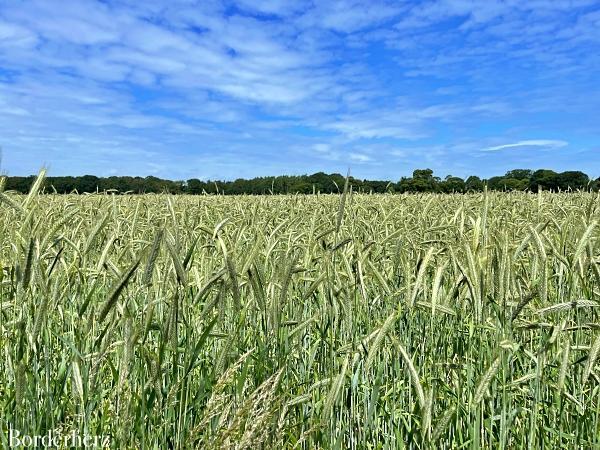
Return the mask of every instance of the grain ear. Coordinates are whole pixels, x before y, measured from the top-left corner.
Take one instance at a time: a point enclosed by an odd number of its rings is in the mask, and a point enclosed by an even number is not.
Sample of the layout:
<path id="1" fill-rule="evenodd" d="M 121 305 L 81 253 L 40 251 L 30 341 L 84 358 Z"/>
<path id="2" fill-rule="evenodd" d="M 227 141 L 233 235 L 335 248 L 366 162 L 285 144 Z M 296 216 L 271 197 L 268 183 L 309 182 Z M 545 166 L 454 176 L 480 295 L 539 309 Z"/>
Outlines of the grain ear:
<path id="1" fill-rule="evenodd" d="M 124 274 L 117 284 L 115 285 L 110 293 L 105 300 L 104 305 L 98 316 L 98 321 L 103 322 L 106 317 L 111 310 L 115 305 L 121 293 L 125 288 L 130 281 L 138 267 L 140 263 L 140 259 L 137 259 Z"/>

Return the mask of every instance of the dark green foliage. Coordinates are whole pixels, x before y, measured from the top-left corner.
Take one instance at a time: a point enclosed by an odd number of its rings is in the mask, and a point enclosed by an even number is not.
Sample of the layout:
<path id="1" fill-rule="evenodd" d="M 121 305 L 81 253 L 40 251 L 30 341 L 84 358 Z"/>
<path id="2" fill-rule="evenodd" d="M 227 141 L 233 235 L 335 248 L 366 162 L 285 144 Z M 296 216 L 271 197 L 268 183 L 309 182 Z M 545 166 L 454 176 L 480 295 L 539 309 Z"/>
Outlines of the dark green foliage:
<path id="1" fill-rule="evenodd" d="M 450 176 L 450 175 L 445 178 L 445 180 L 439 183 L 439 191 L 446 193 L 460 193 L 465 192 L 466 188 L 466 183 L 462 178 L 458 177 Z"/>
<path id="2" fill-rule="evenodd" d="M 484 186 L 483 182 L 479 177 L 475 176 L 470 176 L 466 179 L 465 186 L 468 191 L 482 191 Z"/>
<path id="3" fill-rule="evenodd" d="M 285 194 L 340 193 L 344 185 L 345 179 L 340 173 L 328 174 L 320 172 L 310 175 L 261 177 L 250 179 L 239 178 L 233 181 L 219 181 L 192 179 L 185 181 L 174 181 L 161 179 L 153 176 L 144 177 L 114 176 L 104 178 L 88 175 L 76 177 L 47 177 L 44 185 L 45 193 L 92 193 L 112 190 L 122 193 L 162 193 L 198 195 L 211 194 L 242 195 Z M 486 184 L 490 190 L 509 191 L 522 191 L 529 190 L 536 193 L 538 189 L 555 191 L 580 190 L 599 190 L 600 180 L 591 180 L 585 173 L 578 171 L 568 171 L 560 173 L 545 169 L 535 171 L 524 169 L 509 170 L 504 176 L 495 176 L 486 180 L 475 176 L 470 176 L 466 179 L 449 175 L 442 180 L 434 174 L 431 169 L 416 169 L 411 177 L 403 177 L 396 183 L 383 180 L 362 180 L 350 176 L 349 182 L 354 192 L 372 193 L 403 192 L 415 193 L 426 192 L 454 193 L 481 192 Z M 5 189 L 26 193 L 35 180 L 35 176 L 23 177 L 7 177 Z"/>
<path id="4" fill-rule="evenodd" d="M 532 175 L 530 179 L 530 187 L 532 190 L 536 190 L 539 188 L 547 190 L 556 190 L 558 187 L 558 174 L 551 170 L 536 170 Z"/>

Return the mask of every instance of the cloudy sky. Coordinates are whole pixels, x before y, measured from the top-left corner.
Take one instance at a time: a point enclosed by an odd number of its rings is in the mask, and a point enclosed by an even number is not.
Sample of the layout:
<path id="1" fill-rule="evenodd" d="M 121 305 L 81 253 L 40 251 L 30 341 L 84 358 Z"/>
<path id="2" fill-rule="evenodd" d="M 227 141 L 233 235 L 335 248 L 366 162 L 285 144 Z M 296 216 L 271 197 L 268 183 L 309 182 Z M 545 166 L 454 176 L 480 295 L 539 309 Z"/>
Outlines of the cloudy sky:
<path id="1" fill-rule="evenodd" d="M 557 170 L 582 170 L 595 177 L 600 176 L 600 10 L 598 0 L 454 0 L 400 1 L 300 0 L 176 1 L 0 0 L 0 144 L 3 153 L 0 172 L 15 175 L 31 174 L 46 165 L 51 175 L 109 174 L 152 175 L 174 179 L 201 178 L 229 178 L 351 170 L 357 177 L 395 180 L 417 168 L 433 168 L 437 175 L 500 174 L 512 168 L 551 168 Z"/>

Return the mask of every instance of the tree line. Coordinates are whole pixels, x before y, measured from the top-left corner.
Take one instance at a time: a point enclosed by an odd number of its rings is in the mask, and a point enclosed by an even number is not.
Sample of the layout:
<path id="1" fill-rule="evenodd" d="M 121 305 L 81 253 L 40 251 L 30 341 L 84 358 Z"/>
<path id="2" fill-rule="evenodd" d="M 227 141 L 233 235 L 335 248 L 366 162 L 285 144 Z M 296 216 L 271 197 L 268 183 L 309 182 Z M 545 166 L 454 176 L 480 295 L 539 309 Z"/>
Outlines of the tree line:
<path id="1" fill-rule="evenodd" d="M 249 179 L 237 179 L 233 181 L 205 181 L 194 179 L 175 181 L 158 178 L 153 176 L 143 177 L 120 176 L 98 177 L 90 175 L 78 176 L 48 177 L 44 180 L 43 190 L 48 193 L 84 193 L 107 192 L 144 194 L 145 193 L 199 194 L 251 195 L 274 194 L 285 194 L 338 193 L 343 187 L 346 178 L 339 173 L 329 174 L 320 172 L 310 175 L 261 177 Z M 582 190 L 592 190 L 596 191 L 600 189 L 600 178 L 592 179 L 581 171 L 569 171 L 558 173 L 549 169 L 536 170 L 518 169 L 509 171 L 504 175 L 483 179 L 476 176 L 470 176 L 465 179 L 450 175 L 444 178 L 436 177 L 431 169 L 416 169 L 411 177 L 403 177 L 397 182 L 381 180 L 362 180 L 350 176 L 349 181 L 354 191 L 369 193 L 384 193 L 389 192 L 406 193 L 430 192 L 453 193 L 478 192 L 483 190 L 485 185 L 489 190 L 508 191 L 531 191 L 535 192 L 539 189 L 557 191 Z M 24 177 L 10 176 L 0 182 L 1 189 L 27 193 L 35 180 L 35 176 Z"/>

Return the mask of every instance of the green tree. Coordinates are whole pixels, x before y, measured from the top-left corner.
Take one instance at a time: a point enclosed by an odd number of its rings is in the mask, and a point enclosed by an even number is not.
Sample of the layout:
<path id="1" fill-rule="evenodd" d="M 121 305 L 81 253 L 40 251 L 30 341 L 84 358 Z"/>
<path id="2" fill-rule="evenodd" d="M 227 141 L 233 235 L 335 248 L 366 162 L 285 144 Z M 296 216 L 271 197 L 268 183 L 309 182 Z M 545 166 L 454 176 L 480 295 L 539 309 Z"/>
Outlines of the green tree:
<path id="1" fill-rule="evenodd" d="M 505 178 L 512 178 L 518 180 L 529 180 L 531 177 L 533 172 L 531 170 L 527 169 L 515 169 L 510 171 L 509 171 L 505 174 Z"/>
<path id="2" fill-rule="evenodd" d="M 190 194 L 195 195 L 202 194 L 204 189 L 204 183 L 203 183 L 198 179 L 191 179 L 187 180 L 186 192 Z"/>
<path id="3" fill-rule="evenodd" d="M 484 183 L 479 177 L 475 176 L 469 176 L 465 182 L 465 186 L 467 191 L 473 191 L 478 192 L 483 191 Z"/>
<path id="4" fill-rule="evenodd" d="M 558 174 L 558 187 L 562 190 L 566 190 L 570 189 L 572 190 L 587 189 L 590 181 L 589 177 L 584 173 L 580 171 L 566 171 Z"/>
<path id="5" fill-rule="evenodd" d="M 439 183 L 439 191 L 447 193 L 463 193 L 466 189 L 466 185 L 463 179 L 459 177 L 455 177 L 450 175 L 448 175 L 445 180 Z"/>
<path id="6" fill-rule="evenodd" d="M 398 190 L 401 192 L 433 192 L 436 190 L 438 179 L 433 176 L 433 171 L 430 169 L 417 169 L 413 171 L 413 177 L 409 178 L 403 177 L 398 184 Z"/>
<path id="7" fill-rule="evenodd" d="M 530 189 L 536 193 L 538 186 L 545 190 L 557 190 L 559 186 L 559 181 L 558 174 L 552 170 L 544 169 L 534 171 L 531 177 L 529 183 Z"/>

